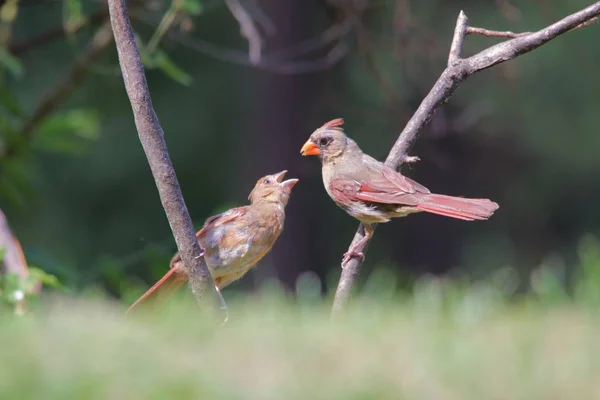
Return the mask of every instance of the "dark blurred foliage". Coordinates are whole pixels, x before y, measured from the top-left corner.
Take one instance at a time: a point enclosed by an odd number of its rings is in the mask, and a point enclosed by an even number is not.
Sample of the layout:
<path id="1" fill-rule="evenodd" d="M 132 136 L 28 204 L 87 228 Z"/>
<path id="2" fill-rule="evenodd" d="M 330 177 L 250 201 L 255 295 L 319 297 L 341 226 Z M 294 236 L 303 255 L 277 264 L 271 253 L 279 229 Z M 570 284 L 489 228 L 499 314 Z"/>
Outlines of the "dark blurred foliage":
<path id="1" fill-rule="evenodd" d="M 199 228 L 207 216 L 242 203 L 258 177 L 284 169 L 300 180 L 289 205 L 285 231 L 273 250 L 236 288 L 250 287 L 275 275 L 291 290 L 302 271 L 316 271 L 329 291 L 357 222 L 336 207 L 323 190 L 318 160 L 301 158 L 298 150 L 312 131 L 331 118 L 345 117 L 347 133 L 375 158 L 384 159 L 400 131 L 445 66 L 456 15 L 463 8 L 473 26 L 502 30 L 525 31 L 543 27 L 590 4 L 585 0 L 473 1 L 255 0 L 276 30 L 265 38 L 265 65 L 248 66 L 247 44 L 226 5 L 218 0 L 189 0 L 177 3 L 137 1 L 129 3 L 135 29 L 143 46 L 149 85 L 191 216 Z M 489 222 L 468 223 L 427 215 L 416 215 L 379 227 L 366 257 L 365 274 L 378 265 L 394 269 L 409 281 L 423 273 L 487 276 L 502 267 L 513 266 L 525 277 L 541 263 L 573 264 L 578 241 L 586 233 L 599 234 L 600 160 L 600 76 L 599 25 L 594 25 L 569 33 L 527 55 L 478 74 L 463 84 L 447 105 L 440 109 L 411 152 L 423 161 L 402 171 L 437 193 L 492 198 L 502 206 Z M 133 284 L 144 285 L 163 275 L 175 246 L 138 138 L 112 43 L 106 43 L 85 68 L 72 93 L 55 100 L 52 108 L 27 136 L 22 134 L 44 101 L 67 77 L 76 59 L 85 59 L 91 39 L 107 26 L 104 2 L 85 0 L 20 1 L 15 21 L 2 21 L 0 161 L 0 204 L 31 263 L 53 274 L 73 289 L 100 286 L 117 295 Z M 468 36 L 464 51 L 466 55 L 493 44 L 497 39 Z M 157 25 L 179 4 L 170 32 L 157 37 Z M 316 49 L 308 54 L 297 46 L 309 38 Z M 339 34 L 322 39 L 322 33 L 332 29 Z"/>

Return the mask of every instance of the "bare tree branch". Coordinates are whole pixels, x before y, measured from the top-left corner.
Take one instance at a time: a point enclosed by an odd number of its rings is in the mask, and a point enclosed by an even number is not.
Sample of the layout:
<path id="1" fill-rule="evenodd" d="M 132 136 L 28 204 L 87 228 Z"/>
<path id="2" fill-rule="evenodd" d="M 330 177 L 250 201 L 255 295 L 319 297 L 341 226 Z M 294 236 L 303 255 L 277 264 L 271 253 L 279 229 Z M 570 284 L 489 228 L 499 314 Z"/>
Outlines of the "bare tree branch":
<path id="1" fill-rule="evenodd" d="M 475 73 L 534 50 L 539 47 L 562 34 L 582 25 L 600 15 L 600 1 L 557 22 L 536 32 L 494 45 L 468 58 L 461 58 L 460 54 L 464 36 L 468 33 L 467 19 L 463 11 L 459 14 L 448 60 L 448 65 L 407 124 L 392 148 L 385 162 L 390 167 L 397 168 L 411 159 L 408 155 L 408 151 L 416 140 L 420 131 L 428 124 L 436 109 L 446 102 L 457 88 L 459 84 Z M 361 263 L 360 258 L 353 258 L 343 267 L 334 300 L 332 312 L 334 316 L 341 311 L 349 299 L 360 271 Z M 364 231 L 361 223 L 354 237 L 350 247 L 364 237 Z M 362 249 L 353 249 L 366 253 L 367 242 Z"/>
<path id="2" fill-rule="evenodd" d="M 261 59 L 263 44 L 263 39 L 256 25 L 254 20 L 248 11 L 241 5 L 240 0 L 225 0 L 226 3 L 230 11 L 239 23 L 242 35 L 247 39 L 249 47 L 249 59 L 251 63 L 255 65 L 260 63 Z"/>
<path id="3" fill-rule="evenodd" d="M 127 12 L 125 0 L 109 0 L 109 13 L 125 86 L 133 111 L 135 123 L 141 143 L 149 163 L 159 194 L 160 198 L 176 242 L 178 250 L 184 262 L 193 294 L 200 305 L 214 304 L 217 299 L 226 312 L 226 303 L 215 286 L 199 245 L 167 148 L 163 131 L 153 108 L 142 62 Z"/>
<path id="4" fill-rule="evenodd" d="M 168 38 L 183 46 L 222 61 L 243 65 L 278 74 L 297 74 L 310 73 L 329 69 L 339 62 L 347 55 L 350 48 L 342 39 L 350 29 L 350 24 L 342 23 L 332 26 L 321 34 L 301 42 L 291 47 L 262 54 L 258 64 L 253 64 L 249 59 L 247 53 L 225 47 L 197 38 L 192 38 L 172 30 L 167 33 Z M 311 59 L 292 60 L 292 58 L 299 57 L 311 52 L 325 48 L 331 45 L 331 49 L 323 56 Z M 140 12 L 135 15 L 135 19 L 155 27 L 157 23 L 146 13 Z"/>

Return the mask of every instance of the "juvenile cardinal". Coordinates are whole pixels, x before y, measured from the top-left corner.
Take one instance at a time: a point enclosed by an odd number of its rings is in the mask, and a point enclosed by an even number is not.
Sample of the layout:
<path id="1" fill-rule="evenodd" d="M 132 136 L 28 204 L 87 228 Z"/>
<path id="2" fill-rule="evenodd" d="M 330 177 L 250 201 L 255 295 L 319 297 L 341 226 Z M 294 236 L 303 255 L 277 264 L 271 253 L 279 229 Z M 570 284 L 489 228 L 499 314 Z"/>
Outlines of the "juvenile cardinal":
<path id="1" fill-rule="evenodd" d="M 284 228 L 285 210 L 293 187 L 299 179 L 282 180 L 287 170 L 273 175 L 268 175 L 259 179 L 249 196 L 250 205 L 234 208 L 207 219 L 203 227 L 196 234 L 212 277 L 219 290 L 242 277 L 268 253 Z M 180 256 L 177 252 L 170 262 L 170 270 L 129 308 L 129 312 L 145 301 L 159 294 L 167 295 L 187 282 L 188 276 L 184 270 Z"/>
<path id="2" fill-rule="evenodd" d="M 423 211 L 468 221 L 488 219 L 498 208 L 498 204 L 487 199 L 473 199 L 435 194 L 431 193 L 428 189 L 362 152 L 357 143 L 345 135 L 342 129 L 343 119 L 339 118 L 328 122 L 314 132 L 300 150 L 303 156 L 318 155 L 322 164 L 322 176 L 326 191 L 336 204 L 362 223 L 365 229 L 365 237 L 344 254 L 342 265 L 346 264 L 354 255 L 364 260 L 364 253 L 355 251 L 370 238 L 374 231 L 371 224 L 389 222 L 391 218 L 405 216 L 409 214 Z"/>

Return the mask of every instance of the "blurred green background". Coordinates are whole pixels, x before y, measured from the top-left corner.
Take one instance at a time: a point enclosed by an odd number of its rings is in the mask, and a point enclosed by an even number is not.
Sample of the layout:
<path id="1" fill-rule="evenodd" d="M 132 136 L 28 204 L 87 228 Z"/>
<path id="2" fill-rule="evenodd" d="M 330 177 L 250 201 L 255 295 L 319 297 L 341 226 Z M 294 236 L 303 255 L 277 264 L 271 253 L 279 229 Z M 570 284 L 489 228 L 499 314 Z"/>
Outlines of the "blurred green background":
<path id="1" fill-rule="evenodd" d="M 323 190 L 318 160 L 299 157 L 299 149 L 312 131 L 331 118 L 344 117 L 346 132 L 374 157 L 383 160 L 402 128 L 444 68 L 457 14 L 464 9 L 471 25 L 500 30 L 526 31 L 539 29 L 591 3 L 583 0 L 476 1 L 258 0 L 247 3 L 259 7 L 265 15 L 263 60 L 256 66 L 248 65 L 247 44 L 227 7 L 221 0 L 183 0 L 179 2 L 137 1 L 129 3 L 133 24 L 142 45 L 150 90 L 191 216 L 198 229 L 209 215 L 243 203 L 258 177 L 284 169 L 300 180 L 289 203 L 285 230 L 270 254 L 231 291 L 251 289 L 261 282 L 275 277 L 292 291 L 300 274 L 311 270 L 321 279 L 323 291 L 332 291 L 340 261 L 358 223 L 336 207 Z M 467 223 L 430 215 L 416 215 L 379 227 L 365 262 L 365 277 L 375 268 L 386 268 L 401 276 L 400 286 L 407 286 L 424 273 L 484 279 L 509 266 L 518 279 L 514 291 L 528 291 L 531 272 L 542 265 L 552 270 L 567 290 L 576 271 L 578 242 L 587 234 L 598 235 L 600 218 L 596 200 L 600 195 L 600 123 L 599 25 L 593 25 L 564 35 L 532 53 L 472 76 L 437 113 L 412 150 L 423 161 L 402 171 L 436 193 L 493 198 L 501 209 L 487 222 Z M 145 287 L 164 274 L 175 246 L 135 129 L 112 41 L 105 39 L 107 15 L 104 1 L 78 0 L 20 0 L 13 20 L 3 13 L 1 28 L 0 206 L 22 244 L 29 263 L 57 276 L 67 287 L 77 290 L 99 286 L 119 298 L 132 287 Z M 499 39 L 468 36 L 463 55 L 473 54 Z"/>

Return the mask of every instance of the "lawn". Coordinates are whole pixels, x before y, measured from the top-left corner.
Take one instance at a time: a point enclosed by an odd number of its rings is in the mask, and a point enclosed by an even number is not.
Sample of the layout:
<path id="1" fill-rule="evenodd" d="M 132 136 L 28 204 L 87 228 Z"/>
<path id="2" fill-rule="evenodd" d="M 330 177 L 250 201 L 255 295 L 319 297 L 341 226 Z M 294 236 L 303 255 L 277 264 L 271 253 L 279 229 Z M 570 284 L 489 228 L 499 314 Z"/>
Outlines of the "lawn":
<path id="1" fill-rule="evenodd" d="M 312 295 L 302 295 L 294 301 L 272 291 L 230 298 L 231 318 L 224 326 L 216 326 L 203 316 L 189 298 L 124 317 L 124 305 L 96 297 L 45 297 L 43 305 L 22 318 L 6 313 L 0 317 L 0 399 L 9 399 L 429 399 L 600 399 L 600 316 L 590 304 L 542 292 L 533 298 L 508 301 L 496 287 L 475 284 L 463 286 L 430 280 L 416 286 L 411 295 L 397 296 L 385 288 L 384 279 L 379 284 L 369 284 L 342 317 L 330 320 L 328 299 L 322 300 Z"/>

